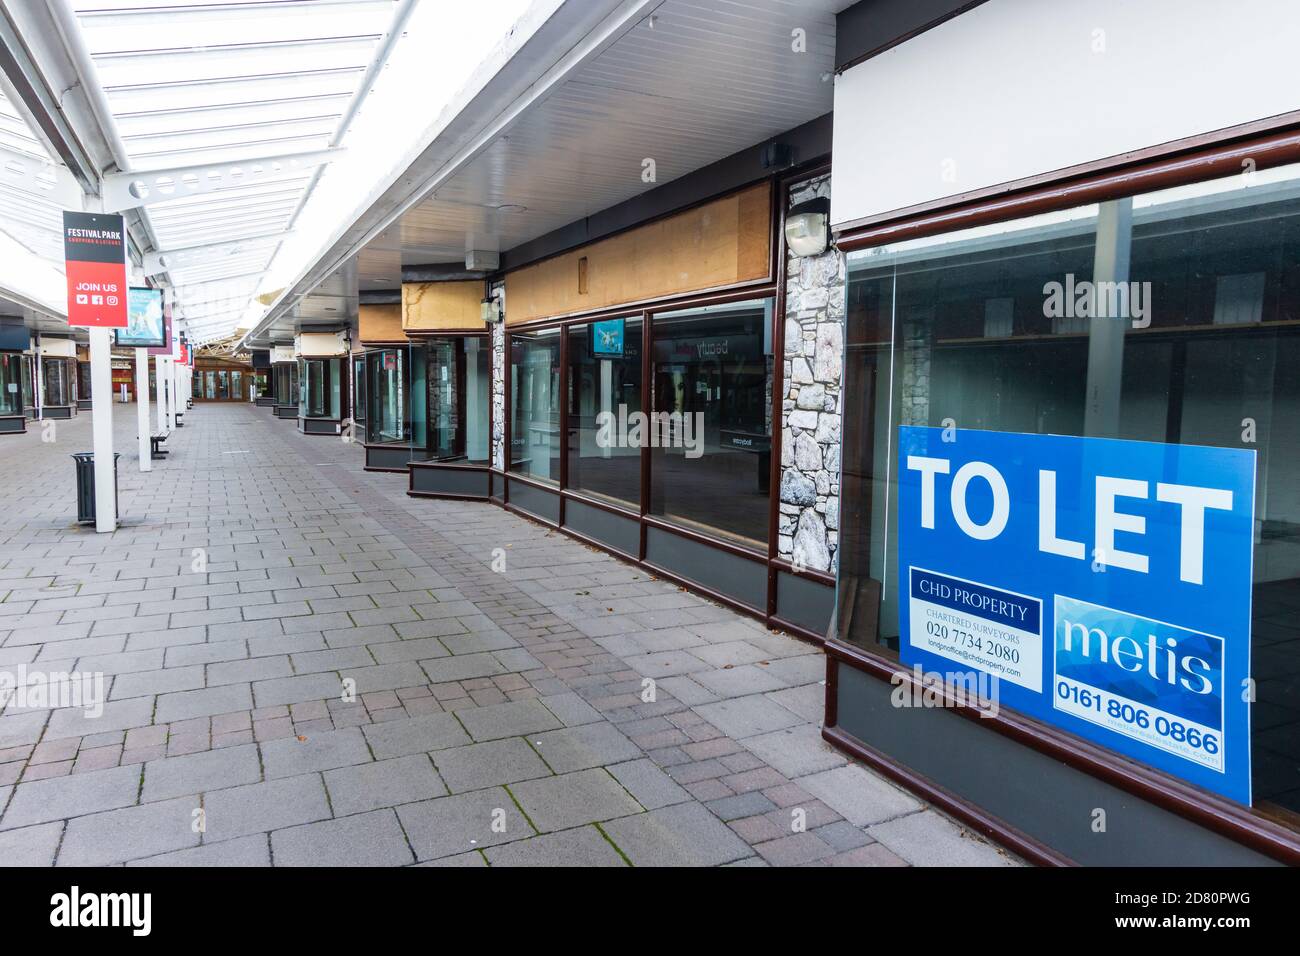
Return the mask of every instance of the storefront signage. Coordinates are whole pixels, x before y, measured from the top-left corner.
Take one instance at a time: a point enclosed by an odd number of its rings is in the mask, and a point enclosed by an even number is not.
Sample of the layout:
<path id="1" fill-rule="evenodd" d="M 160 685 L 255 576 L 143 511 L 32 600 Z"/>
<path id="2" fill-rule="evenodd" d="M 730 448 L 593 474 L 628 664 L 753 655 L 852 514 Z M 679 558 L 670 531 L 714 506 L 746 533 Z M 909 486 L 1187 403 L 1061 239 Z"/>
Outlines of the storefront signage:
<path id="1" fill-rule="evenodd" d="M 592 351 L 594 356 L 601 357 L 622 357 L 624 353 L 625 327 L 625 319 L 614 319 L 592 323 L 591 334 Z"/>
<path id="2" fill-rule="evenodd" d="M 164 327 L 163 294 L 161 289 L 134 287 L 128 290 L 128 322 L 125 328 L 115 333 L 115 345 L 120 347 L 147 348 L 160 348 L 166 344 L 167 334 Z"/>
<path id="3" fill-rule="evenodd" d="M 902 426 L 899 451 L 899 555 L 900 659 L 925 670 L 997 677 L 1000 703 L 1248 805 L 1250 801 L 1250 628 L 1256 455 L 1255 451 L 1104 439 Z"/>
<path id="4" fill-rule="evenodd" d="M 63 217 L 68 326 L 89 327 L 124 328 L 128 325 L 124 223 L 120 215 L 82 213 L 64 211 Z"/>

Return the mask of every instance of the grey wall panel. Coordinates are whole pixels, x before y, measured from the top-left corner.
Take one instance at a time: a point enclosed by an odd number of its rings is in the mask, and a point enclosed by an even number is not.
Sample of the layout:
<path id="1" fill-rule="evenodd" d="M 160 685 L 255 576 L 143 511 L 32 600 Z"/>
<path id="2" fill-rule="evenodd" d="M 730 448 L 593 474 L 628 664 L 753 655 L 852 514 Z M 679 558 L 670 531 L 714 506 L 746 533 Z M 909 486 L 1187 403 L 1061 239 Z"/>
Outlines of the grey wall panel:
<path id="1" fill-rule="evenodd" d="M 277 418 L 286 419 L 297 419 L 298 415 L 298 405 L 277 405 L 275 408 L 275 414 Z"/>
<path id="2" fill-rule="evenodd" d="M 635 557 L 639 551 L 639 522 L 617 514 L 570 499 L 565 504 L 565 526 L 581 534 Z"/>
<path id="3" fill-rule="evenodd" d="M 300 422 L 300 427 L 305 434 L 320 435 L 339 435 L 340 424 L 338 420 L 324 419 L 302 418 Z"/>
<path id="4" fill-rule="evenodd" d="M 835 604 L 835 589 L 819 582 L 787 573 L 783 571 L 777 571 L 777 616 L 791 623 L 799 625 L 816 634 L 825 636 L 829 627 Z"/>
<path id="5" fill-rule="evenodd" d="M 25 430 L 25 424 L 26 420 L 24 416 L 0 417 L 0 434 L 17 433 L 23 433 Z"/>
<path id="6" fill-rule="evenodd" d="M 482 497 L 486 500 L 489 490 L 488 475 L 485 471 L 451 467 L 416 467 L 411 468 L 412 481 L 410 490 L 416 493 Z"/>
<path id="7" fill-rule="evenodd" d="M 1081 864 L 1119 866 L 1201 866 L 1278 865 L 1273 860 L 1022 744 L 945 708 L 894 707 L 891 700 L 892 685 L 842 663 L 838 667 L 838 719 L 841 729 Z M 1105 810 L 1105 833 L 1093 831 L 1094 810 Z"/>
<path id="8" fill-rule="evenodd" d="M 560 497 L 557 491 L 546 490 L 527 484 L 513 481 L 509 482 L 508 493 L 509 504 L 554 524 L 559 524 Z"/>
<path id="9" fill-rule="evenodd" d="M 365 448 L 366 458 L 366 467 L 373 468 L 389 468 L 405 470 L 408 466 L 411 458 L 411 452 L 408 446 L 394 445 L 396 446 L 369 446 Z"/>
<path id="10" fill-rule="evenodd" d="M 760 611 L 766 611 L 767 571 L 763 563 L 746 559 L 725 551 L 702 544 L 651 526 L 647 531 L 646 560 L 689 581 L 693 581 L 740 601 Z"/>

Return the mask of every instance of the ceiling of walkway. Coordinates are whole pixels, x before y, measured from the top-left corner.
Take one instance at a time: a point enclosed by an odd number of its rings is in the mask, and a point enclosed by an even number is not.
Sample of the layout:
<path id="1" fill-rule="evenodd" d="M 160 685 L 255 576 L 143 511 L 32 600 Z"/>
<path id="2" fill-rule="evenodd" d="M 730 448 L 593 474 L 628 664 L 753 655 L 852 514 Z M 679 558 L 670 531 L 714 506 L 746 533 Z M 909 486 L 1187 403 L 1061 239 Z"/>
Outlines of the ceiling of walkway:
<path id="1" fill-rule="evenodd" d="M 281 261 L 312 257 L 374 184 L 396 174 L 414 131 L 392 121 L 411 104 L 410 71 L 390 70 L 415 45 L 429 85 L 419 102 L 434 113 L 525 9 L 530 0 L 484 0 L 473 6 L 421 0 L 0 0 L 0 28 L 17 55 L 4 58 L 5 76 L 0 91 L 0 290 L 53 316 L 61 315 L 61 210 L 80 207 L 83 184 L 116 174 L 149 192 L 145 203 L 124 208 L 105 190 L 106 211 L 125 209 L 137 265 L 150 280 L 173 290 L 174 313 L 195 342 L 219 341 L 262 313 Z M 46 272 L 39 295 L 29 295 L 22 279 L 34 262 Z M 84 156 L 68 156 L 68 141 L 84 147 Z M 49 134 L 57 124 L 66 124 L 67 138 Z M 561 0 L 537 0 L 536 6 L 550 8 Z"/>
<path id="2" fill-rule="evenodd" d="M 503 251 L 619 203 L 831 111 L 836 12 L 850 4 L 836 0 L 655 0 L 641 3 L 604 3 L 603 17 L 588 27 L 584 42 L 535 62 L 536 76 L 525 95 L 495 111 L 481 111 L 473 136 L 463 137 L 456 150 L 437 151 L 437 143 L 362 216 L 278 304 L 272 319 L 258 332 L 262 342 L 285 340 L 299 326 L 328 323 L 317 300 L 334 298 L 335 270 L 343 262 L 356 262 L 360 291 L 397 289 L 402 266 L 462 262 L 468 250 Z M 654 160 L 654 182 L 643 179 L 646 159 Z M 592 11 L 603 5 L 587 0 Z"/>

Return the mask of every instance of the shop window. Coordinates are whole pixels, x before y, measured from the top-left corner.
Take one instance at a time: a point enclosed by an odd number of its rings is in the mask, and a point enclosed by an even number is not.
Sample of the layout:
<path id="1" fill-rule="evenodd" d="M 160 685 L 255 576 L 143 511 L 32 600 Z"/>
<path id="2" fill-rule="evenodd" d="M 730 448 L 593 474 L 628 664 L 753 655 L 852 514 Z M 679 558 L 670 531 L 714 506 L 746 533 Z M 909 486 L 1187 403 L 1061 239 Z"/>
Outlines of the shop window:
<path id="1" fill-rule="evenodd" d="M 635 423 L 642 414 L 642 318 L 610 320 L 572 326 L 568 330 L 569 383 L 568 442 L 568 483 L 570 488 L 640 509 L 641 465 L 641 444 L 629 440 L 629 422 Z"/>
<path id="2" fill-rule="evenodd" d="M 644 442 L 652 447 L 650 513 L 691 528 L 756 545 L 767 545 L 769 522 L 772 374 L 772 300 L 766 299 L 654 315 L 652 322 L 653 408 Z"/>
<path id="3" fill-rule="evenodd" d="M 451 463 L 487 464 L 488 458 L 488 426 L 490 410 L 490 347 L 486 337 L 462 337 L 433 338 L 427 342 L 427 388 L 428 432 L 426 450 L 430 460 Z"/>
<path id="4" fill-rule="evenodd" d="M 366 420 L 366 379 L 365 356 L 353 356 L 353 390 L 352 415 L 354 423 L 363 427 Z"/>
<path id="5" fill-rule="evenodd" d="M 91 389 L 92 383 L 91 366 L 89 362 L 78 362 L 76 367 L 77 369 L 77 395 L 80 400 L 89 400 L 92 396 Z"/>
<path id="6" fill-rule="evenodd" d="M 299 413 L 302 418 L 340 419 L 341 399 L 340 359 L 301 359 L 299 365 L 300 384 Z"/>
<path id="7" fill-rule="evenodd" d="M 64 406 L 70 405 L 71 385 L 68 368 L 68 363 L 65 359 L 51 358 L 42 358 L 42 369 L 44 397 L 43 405 L 47 407 Z"/>
<path id="8" fill-rule="evenodd" d="M 1300 486 L 1300 166 L 1292 166 L 850 253 L 847 307 L 841 533 L 838 625 L 841 638 L 892 657 L 900 650 L 898 448 L 901 425 L 970 430 L 1092 437 L 1256 451 L 1251 639 L 1254 692 L 1251 734 L 1254 803 L 1300 829 Z M 1093 318 L 1084 302 L 1108 281 L 1124 282 L 1122 310 Z M 1135 546 L 1143 539 L 1120 535 Z"/>
<path id="9" fill-rule="evenodd" d="M 35 399 L 33 379 L 33 357 L 24 355 L 21 369 L 23 404 L 26 409 L 35 409 Z"/>
<path id="10" fill-rule="evenodd" d="M 0 353 L 0 415 L 19 415 L 23 414 L 22 375 L 23 356 L 18 353 Z"/>
<path id="11" fill-rule="evenodd" d="M 510 471 L 556 484 L 560 476 L 559 403 L 560 381 L 560 329 L 550 329 L 541 331 L 511 334 L 511 426 Z"/>
<path id="12" fill-rule="evenodd" d="M 369 403 L 367 418 L 367 440 L 368 444 L 409 443 L 411 435 L 409 400 L 405 374 L 407 358 L 406 349 L 390 348 L 367 352 L 367 391 Z"/>
<path id="13" fill-rule="evenodd" d="M 299 371 L 297 363 L 279 363 L 274 366 L 275 396 L 278 405 L 299 405 Z"/>

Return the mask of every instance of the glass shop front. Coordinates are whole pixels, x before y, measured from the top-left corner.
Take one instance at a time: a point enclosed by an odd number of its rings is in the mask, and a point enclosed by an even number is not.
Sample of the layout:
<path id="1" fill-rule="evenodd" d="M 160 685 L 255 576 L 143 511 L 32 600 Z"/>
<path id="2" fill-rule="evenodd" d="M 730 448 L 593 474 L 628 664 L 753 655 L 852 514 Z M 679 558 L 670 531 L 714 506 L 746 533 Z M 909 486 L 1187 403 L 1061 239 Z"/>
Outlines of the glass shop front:
<path id="1" fill-rule="evenodd" d="M 849 252 L 848 256 L 842 528 L 832 735 L 901 780 L 919 776 L 995 812 L 1029 836 L 1082 863 L 1173 859 L 1151 842 L 1188 817 L 1233 821 L 1199 860 L 1254 862 L 1246 848 L 1277 847 L 1300 834 L 1300 330 L 1300 164 L 1184 185 Z M 949 695 L 959 674 L 1001 691 L 995 720 L 962 721 L 885 700 L 902 673 L 946 673 Z M 1111 805 L 1111 827 L 1124 826 L 1127 840 L 1100 841 L 1081 821 L 1098 805 Z M 1102 781 L 1119 779 L 1145 815 L 1123 816 Z M 992 726 L 1034 746 L 1019 748 L 992 737 Z M 1018 622 L 997 619 L 997 609 L 1029 613 Z M 1027 547 L 1019 559 L 1013 549 L 1022 526 Z M 1194 829 L 1180 846 L 1208 838 Z M 980 768 L 998 760 L 996 780 Z M 1032 793 L 1015 781 L 1037 778 Z"/>

